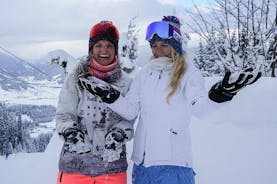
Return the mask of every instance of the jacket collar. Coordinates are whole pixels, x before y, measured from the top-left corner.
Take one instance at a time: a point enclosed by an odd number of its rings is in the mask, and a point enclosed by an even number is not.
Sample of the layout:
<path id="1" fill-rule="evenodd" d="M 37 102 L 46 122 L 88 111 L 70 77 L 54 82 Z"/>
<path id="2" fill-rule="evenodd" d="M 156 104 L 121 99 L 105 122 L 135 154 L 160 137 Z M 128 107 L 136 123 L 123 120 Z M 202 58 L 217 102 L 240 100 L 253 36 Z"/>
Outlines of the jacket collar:
<path id="1" fill-rule="evenodd" d="M 161 57 L 157 58 L 154 58 L 150 60 L 150 67 L 155 70 L 167 70 L 172 69 L 173 65 L 173 64 L 169 62 L 169 58 L 167 57 Z"/>

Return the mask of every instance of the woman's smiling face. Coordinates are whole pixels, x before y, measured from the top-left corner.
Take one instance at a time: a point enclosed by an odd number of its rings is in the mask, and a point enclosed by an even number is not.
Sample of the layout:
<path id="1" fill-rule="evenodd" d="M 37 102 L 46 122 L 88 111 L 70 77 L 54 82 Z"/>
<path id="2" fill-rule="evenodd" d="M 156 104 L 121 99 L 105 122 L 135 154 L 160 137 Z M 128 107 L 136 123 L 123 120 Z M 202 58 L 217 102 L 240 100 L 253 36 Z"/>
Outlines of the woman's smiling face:
<path id="1" fill-rule="evenodd" d="M 99 40 L 93 47 L 92 56 L 97 62 L 98 63 L 104 66 L 111 64 L 114 60 L 115 56 L 115 48 L 113 44 L 113 43 L 107 40 Z"/>

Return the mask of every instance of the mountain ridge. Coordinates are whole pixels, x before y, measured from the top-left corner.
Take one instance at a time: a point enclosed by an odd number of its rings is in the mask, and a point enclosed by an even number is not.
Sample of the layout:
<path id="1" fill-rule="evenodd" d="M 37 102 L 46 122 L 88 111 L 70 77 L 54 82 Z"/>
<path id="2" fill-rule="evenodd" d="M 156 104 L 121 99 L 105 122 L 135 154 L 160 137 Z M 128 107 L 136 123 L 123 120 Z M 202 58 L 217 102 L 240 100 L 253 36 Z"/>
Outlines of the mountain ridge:
<path id="1" fill-rule="evenodd" d="M 34 81 L 46 80 L 51 81 L 56 81 L 59 83 L 63 82 L 67 74 L 72 71 L 78 60 L 65 51 L 61 49 L 57 49 L 59 50 L 54 50 L 47 53 L 40 58 L 31 62 L 22 59 L 5 52 L 0 51 L 0 87 L 4 90 L 21 90 L 33 87 L 31 84 Z"/>

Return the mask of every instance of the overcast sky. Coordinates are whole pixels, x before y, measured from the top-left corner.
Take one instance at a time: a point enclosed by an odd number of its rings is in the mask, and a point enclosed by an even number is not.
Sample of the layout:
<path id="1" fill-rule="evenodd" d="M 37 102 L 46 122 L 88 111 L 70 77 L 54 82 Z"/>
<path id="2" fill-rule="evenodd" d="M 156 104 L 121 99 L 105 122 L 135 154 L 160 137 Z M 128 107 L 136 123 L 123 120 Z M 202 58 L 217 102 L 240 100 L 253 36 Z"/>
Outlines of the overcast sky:
<path id="1" fill-rule="evenodd" d="M 145 44 L 143 38 L 145 34 L 145 30 L 148 23 L 152 21 L 159 20 L 165 15 L 172 15 L 175 11 L 177 16 L 182 16 L 185 8 L 192 8 L 192 0 L 80 0 L 19 0 L 0 0 L 0 45 L 23 58 L 28 59 L 37 58 L 46 53 L 52 50 L 59 49 L 63 49 L 76 57 L 82 56 L 87 53 L 87 41 L 90 28 L 101 20 L 111 20 L 119 29 L 121 33 L 126 31 L 131 18 L 137 16 L 136 22 L 139 29 L 139 38 L 141 45 Z M 201 6 L 205 4 L 206 0 L 193 0 L 197 5 Z"/>

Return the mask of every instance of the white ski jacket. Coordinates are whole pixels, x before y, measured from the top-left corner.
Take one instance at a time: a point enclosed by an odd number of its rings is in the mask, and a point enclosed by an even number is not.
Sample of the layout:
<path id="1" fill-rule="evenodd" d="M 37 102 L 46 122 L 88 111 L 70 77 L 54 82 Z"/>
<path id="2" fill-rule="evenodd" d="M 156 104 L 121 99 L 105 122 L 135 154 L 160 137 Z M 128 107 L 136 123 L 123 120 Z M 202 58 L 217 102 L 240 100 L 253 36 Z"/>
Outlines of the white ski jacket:
<path id="1" fill-rule="evenodd" d="M 181 86 L 170 99 L 169 105 L 165 99 L 170 91 L 169 84 L 173 65 L 168 63 L 168 58 L 163 57 L 151 60 L 149 64 L 141 70 L 134 80 L 125 98 L 121 96 L 113 103 L 108 106 L 126 119 L 134 119 L 138 114 L 138 123 L 135 134 L 134 141 L 134 145 L 132 159 L 136 164 L 144 163 L 144 166 L 165 165 L 172 165 L 188 167 L 192 167 L 192 162 L 191 143 L 189 126 L 192 114 L 201 118 L 218 106 L 213 102 L 208 99 L 207 91 L 205 90 L 204 81 L 199 71 L 188 63 L 185 73 L 181 81 Z"/>

